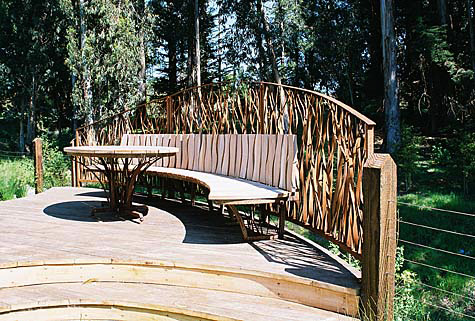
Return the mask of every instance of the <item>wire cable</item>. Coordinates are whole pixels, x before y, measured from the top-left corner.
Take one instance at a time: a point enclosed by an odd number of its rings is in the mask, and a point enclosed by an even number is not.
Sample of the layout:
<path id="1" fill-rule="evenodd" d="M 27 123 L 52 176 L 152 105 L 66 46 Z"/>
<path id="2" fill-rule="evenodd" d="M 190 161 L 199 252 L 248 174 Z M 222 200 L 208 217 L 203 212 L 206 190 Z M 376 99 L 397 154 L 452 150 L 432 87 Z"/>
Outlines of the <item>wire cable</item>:
<path id="1" fill-rule="evenodd" d="M 467 216 L 471 217 L 475 217 L 475 214 L 462 212 L 450 210 L 436 208 L 422 205 L 418 205 L 409 203 L 401 202 L 398 201 L 397 204 L 398 204 L 415 207 L 422 209 L 428 209 L 430 210 L 442 212 L 454 214 Z"/>
<path id="2" fill-rule="evenodd" d="M 422 286 L 430 288 L 448 294 L 460 297 L 469 301 L 474 301 L 475 303 L 475 295 L 474 297 L 470 297 L 465 295 L 460 294 L 450 291 L 434 286 L 427 284 L 417 280 L 413 280 L 411 281 Z M 392 273 L 387 273 L 390 275 L 395 278 L 396 278 L 396 275 Z"/>
<path id="3" fill-rule="evenodd" d="M 406 224 L 418 227 L 434 230 L 436 231 L 448 233 L 460 236 L 463 236 L 475 239 L 475 235 L 467 234 L 453 231 L 442 229 L 424 225 L 411 222 L 403 221 L 404 220 L 399 220 L 400 223 Z"/>
<path id="4" fill-rule="evenodd" d="M 475 316 L 471 316 L 462 312 L 460 312 L 447 308 L 430 303 L 420 300 L 416 299 L 416 300 L 425 305 L 430 306 L 436 309 L 441 309 L 451 313 L 460 315 L 471 319 L 475 320 Z"/>
<path id="5" fill-rule="evenodd" d="M 449 270 L 447 269 L 437 267 L 427 264 L 419 262 L 413 261 L 409 259 L 404 258 L 403 260 L 410 263 L 419 265 L 427 267 L 441 271 L 454 274 L 457 275 L 470 278 L 475 280 L 475 276 L 473 276 L 466 274 Z"/>
<path id="6" fill-rule="evenodd" d="M 454 255 L 469 259 L 474 260 L 475 260 L 475 257 L 470 256 L 459 253 L 453 252 L 446 250 L 440 249 L 425 245 L 409 241 L 405 240 L 399 239 L 399 242 L 401 242 L 412 245 L 428 249 L 441 252 L 448 254 Z"/>
<path id="7" fill-rule="evenodd" d="M 415 280 L 414 282 L 423 286 L 426 287 L 448 294 L 460 297 L 469 301 L 475 302 L 475 297 L 470 297 L 460 294 L 459 294 L 446 290 L 433 286 L 429 285 L 419 281 Z"/>

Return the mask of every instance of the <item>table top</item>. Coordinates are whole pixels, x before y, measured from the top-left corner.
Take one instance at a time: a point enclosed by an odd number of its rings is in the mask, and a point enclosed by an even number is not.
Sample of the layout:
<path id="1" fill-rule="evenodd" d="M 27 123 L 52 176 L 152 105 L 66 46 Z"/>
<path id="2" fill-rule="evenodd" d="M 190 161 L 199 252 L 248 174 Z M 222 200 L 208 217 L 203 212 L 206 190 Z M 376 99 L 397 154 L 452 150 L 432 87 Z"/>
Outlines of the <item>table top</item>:
<path id="1" fill-rule="evenodd" d="M 179 149 L 175 147 L 155 146 L 80 146 L 76 147 L 65 147 L 64 150 L 68 155 L 75 156 L 97 157 L 116 158 L 138 158 L 151 157 L 172 156 L 179 152 Z"/>

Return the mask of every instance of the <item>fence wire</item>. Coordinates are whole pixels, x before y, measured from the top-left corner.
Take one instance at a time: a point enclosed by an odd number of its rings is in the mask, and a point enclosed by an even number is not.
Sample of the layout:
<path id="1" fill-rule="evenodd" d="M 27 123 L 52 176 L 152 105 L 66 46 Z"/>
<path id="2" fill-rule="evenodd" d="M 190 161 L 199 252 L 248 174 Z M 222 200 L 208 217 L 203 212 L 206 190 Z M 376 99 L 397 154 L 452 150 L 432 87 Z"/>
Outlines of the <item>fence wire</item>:
<path id="1" fill-rule="evenodd" d="M 412 240 L 408 240 L 400 238 L 400 224 L 436 232 L 449 234 L 458 237 L 467 238 L 471 240 L 475 239 L 475 235 L 455 231 L 444 228 L 442 228 L 420 224 L 400 219 L 398 214 L 398 231 L 397 235 L 398 239 L 397 242 L 420 248 L 440 253 L 444 255 L 449 255 L 472 261 L 475 260 L 475 257 L 461 253 L 454 252 L 429 245 L 416 242 Z M 442 273 L 446 273 L 459 276 L 471 280 L 475 280 L 475 276 L 465 273 L 454 271 L 450 269 L 441 267 L 411 259 L 403 258 L 404 262 L 417 265 L 421 267 L 434 270 Z M 471 297 L 460 293 L 456 293 L 433 285 L 428 284 L 418 280 L 414 280 L 415 283 L 434 292 L 439 292 L 459 298 L 465 301 L 471 305 L 475 304 L 475 296 Z M 398 205 L 403 205 L 409 207 L 414 207 L 420 209 L 472 218 L 475 218 L 475 214 L 466 212 L 449 210 L 414 204 L 403 202 L 397 202 Z M 436 310 L 443 310 L 448 313 L 455 314 L 468 319 L 475 320 L 475 316 L 471 315 L 429 302 L 425 300 L 414 298 L 419 302 Z"/>

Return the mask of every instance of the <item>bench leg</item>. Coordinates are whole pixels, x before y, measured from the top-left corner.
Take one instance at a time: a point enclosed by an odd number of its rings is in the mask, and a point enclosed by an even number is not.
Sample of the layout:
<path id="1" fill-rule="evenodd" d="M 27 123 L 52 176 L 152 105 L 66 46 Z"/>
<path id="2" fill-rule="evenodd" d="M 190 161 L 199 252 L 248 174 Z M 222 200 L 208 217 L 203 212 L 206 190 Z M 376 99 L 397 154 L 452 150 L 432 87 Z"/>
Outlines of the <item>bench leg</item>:
<path id="1" fill-rule="evenodd" d="M 210 200 L 208 200 L 209 212 L 212 213 L 214 208 L 213 206 L 213 202 Z"/>
<path id="2" fill-rule="evenodd" d="M 191 206 L 195 206 L 196 192 L 196 186 L 195 184 L 191 184 Z"/>
<path id="3" fill-rule="evenodd" d="M 230 214 L 234 216 L 238 222 L 240 226 L 244 241 L 248 241 L 248 236 L 247 229 L 244 223 L 244 221 L 242 217 L 235 206 L 233 205 L 227 205 L 228 210 Z"/>
<path id="4" fill-rule="evenodd" d="M 184 184 L 186 184 L 182 181 L 181 180 L 179 184 L 180 188 L 180 194 L 182 203 L 185 204 L 185 188 Z"/>
<path id="5" fill-rule="evenodd" d="M 286 203 L 284 202 L 282 202 L 279 207 L 280 207 L 279 214 L 279 225 L 278 238 L 280 239 L 284 239 L 285 226 L 286 208 Z"/>
<path id="6" fill-rule="evenodd" d="M 161 178 L 160 180 L 161 192 L 161 196 L 162 200 L 164 200 L 166 195 L 166 187 L 165 180 L 166 180 L 165 178 Z"/>
<path id="7" fill-rule="evenodd" d="M 167 193 L 169 198 L 171 199 L 175 199 L 175 190 L 174 185 L 175 187 L 175 182 L 173 180 L 167 179 Z"/>

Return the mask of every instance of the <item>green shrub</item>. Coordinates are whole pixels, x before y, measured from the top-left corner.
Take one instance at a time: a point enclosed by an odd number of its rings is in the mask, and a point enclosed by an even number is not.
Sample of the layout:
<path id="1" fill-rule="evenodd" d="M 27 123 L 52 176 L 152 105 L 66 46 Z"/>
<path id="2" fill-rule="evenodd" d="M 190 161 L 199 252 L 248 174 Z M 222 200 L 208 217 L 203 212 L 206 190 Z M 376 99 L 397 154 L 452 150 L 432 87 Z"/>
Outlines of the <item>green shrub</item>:
<path id="1" fill-rule="evenodd" d="M 17 158 L 13 159 L 0 159 L 0 200 L 7 200 L 26 196 L 29 187 L 34 186 L 34 177 L 33 160 L 26 158 Z"/>
<path id="2" fill-rule="evenodd" d="M 412 187 L 412 183 L 414 175 L 416 174 L 418 169 L 417 164 L 420 159 L 420 148 L 422 141 L 420 137 L 415 134 L 413 127 L 409 126 L 403 125 L 401 129 L 401 143 L 397 153 L 394 155 L 396 162 L 398 166 L 398 172 L 399 176 L 403 178 L 405 185 L 406 192 Z"/>
<path id="3" fill-rule="evenodd" d="M 69 158 L 62 153 L 57 146 L 49 140 L 43 136 L 43 149 L 44 171 L 44 188 L 47 189 L 56 186 L 65 186 L 70 185 L 70 163 Z"/>
<path id="4" fill-rule="evenodd" d="M 475 133 L 468 133 L 463 136 L 460 146 L 460 151 L 462 163 L 462 169 L 464 184 L 464 193 L 468 195 L 470 185 L 475 181 Z"/>

